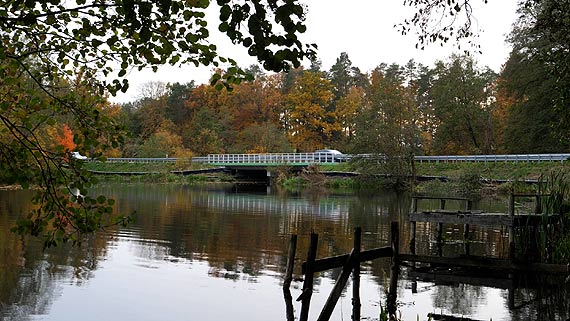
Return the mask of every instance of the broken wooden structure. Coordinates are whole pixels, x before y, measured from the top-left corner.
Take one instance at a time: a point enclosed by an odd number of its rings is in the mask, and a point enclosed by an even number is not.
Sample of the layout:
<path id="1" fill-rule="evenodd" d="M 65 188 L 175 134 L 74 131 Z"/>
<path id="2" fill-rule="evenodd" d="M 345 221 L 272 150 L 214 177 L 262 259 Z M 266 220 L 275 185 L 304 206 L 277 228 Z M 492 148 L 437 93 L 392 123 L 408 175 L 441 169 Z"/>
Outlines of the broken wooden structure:
<path id="1" fill-rule="evenodd" d="M 414 196 L 412 199 L 412 205 L 411 212 L 409 216 L 410 226 L 410 253 L 416 254 L 416 222 L 437 223 L 437 239 L 439 252 L 441 257 L 441 252 L 443 225 L 448 224 L 463 225 L 464 249 L 466 255 L 469 255 L 469 230 L 471 225 L 490 227 L 505 227 L 508 229 L 509 245 L 509 258 L 514 260 L 515 250 L 515 229 L 519 227 L 536 226 L 542 224 L 545 218 L 545 214 L 541 214 L 540 201 L 541 196 L 533 194 L 512 194 L 509 196 L 508 213 L 489 213 L 479 210 L 472 210 L 472 203 L 468 198 L 445 197 Z M 534 213 L 527 213 L 521 214 L 515 212 L 515 197 L 532 197 L 536 198 L 536 204 Z M 439 200 L 439 209 L 427 211 L 418 211 L 418 200 Z M 446 210 L 446 200 L 451 200 L 462 201 L 464 204 L 464 209 L 460 210 Z M 552 224 L 559 221 L 559 215 L 555 214 L 546 214 L 547 224 Z"/>
<path id="2" fill-rule="evenodd" d="M 411 269 L 409 275 L 413 282 L 419 280 L 434 282 L 454 282 L 497 287 L 498 285 L 509 290 L 509 308 L 514 307 L 514 290 L 517 284 L 513 275 L 518 272 L 538 272 L 570 274 L 570 265 L 560 265 L 541 263 L 518 263 L 511 259 L 490 258 L 469 256 L 468 241 L 465 256 L 449 258 L 438 256 L 415 255 L 415 228 L 416 222 L 438 223 L 438 239 L 440 240 L 444 224 L 464 224 L 464 239 L 469 240 L 469 226 L 473 224 L 484 226 L 505 226 L 509 228 L 510 253 L 514 255 L 514 227 L 542 223 L 543 215 L 515 215 L 514 199 L 523 195 L 512 195 L 509 199 L 509 213 L 485 213 L 471 210 L 471 203 L 468 199 L 447 197 L 413 197 L 412 202 L 412 210 L 410 214 L 410 254 L 400 253 L 399 222 L 392 222 L 390 229 L 390 246 L 366 250 L 361 249 L 361 228 L 355 228 L 353 250 L 349 254 L 317 259 L 317 251 L 318 235 L 312 232 L 310 236 L 310 243 L 306 261 L 302 263 L 302 272 L 304 279 L 302 292 L 296 301 L 302 301 L 299 321 L 308 321 L 310 304 L 313 290 L 314 273 L 342 267 L 342 271 L 316 321 L 328 321 L 351 274 L 353 278 L 352 287 L 352 320 L 360 320 L 360 263 L 380 258 L 391 258 L 391 265 L 386 306 L 389 315 L 394 316 L 397 308 L 396 303 L 397 287 L 400 265 L 408 265 Z M 283 290 L 287 306 L 287 321 L 295 320 L 289 288 L 291 282 L 296 249 L 296 235 L 292 235 Z M 439 210 L 418 212 L 417 206 L 420 199 L 439 199 Z M 465 206 L 463 210 L 449 211 L 444 208 L 447 200 L 463 201 Z M 499 281 L 495 278 L 497 271 L 507 276 Z M 554 222 L 559 218 L 555 215 L 549 215 L 548 219 Z M 538 205 L 535 213 L 540 213 Z M 438 267 L 447 267 L 438 271 Z"/>

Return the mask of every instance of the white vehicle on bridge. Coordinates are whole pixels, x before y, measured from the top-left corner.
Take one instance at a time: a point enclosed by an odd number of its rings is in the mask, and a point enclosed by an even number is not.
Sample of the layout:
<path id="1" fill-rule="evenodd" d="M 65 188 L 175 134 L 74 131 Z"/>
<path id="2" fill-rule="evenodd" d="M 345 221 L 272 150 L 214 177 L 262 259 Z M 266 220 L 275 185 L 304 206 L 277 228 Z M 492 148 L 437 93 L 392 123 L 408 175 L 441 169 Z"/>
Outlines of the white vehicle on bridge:
<path id="1" fill-rule="evenodd" d="M 323 149 L 321 150 L 317 150 L 314 152 L 315 156 L 315 160 L 325 163 L 326 162 L 342 162 L 346 161 L 346 155 L 342 154 L 340 151 L 332 149 Z"/>
<path id="2" fill-rule="evenodd" d="M 79 160 L 87 160 L 88 158 L 89 157 L 80 154 L 79 152 L 75 151 L 76 152 L 71 152 L 71 156 L 76 159 Z"/>

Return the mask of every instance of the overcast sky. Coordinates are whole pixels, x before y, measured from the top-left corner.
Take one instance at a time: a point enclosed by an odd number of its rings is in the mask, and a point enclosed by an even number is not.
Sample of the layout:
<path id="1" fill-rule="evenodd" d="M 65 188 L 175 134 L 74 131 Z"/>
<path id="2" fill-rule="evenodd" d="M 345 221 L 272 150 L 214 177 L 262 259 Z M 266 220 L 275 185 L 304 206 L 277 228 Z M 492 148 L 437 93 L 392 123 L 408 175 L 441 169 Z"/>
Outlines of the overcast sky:
<path id="1" fill-rule="evenodd" d="M 404 7 L 401 0 L 356 0 L 352 1 L 340 0 L 305 0 L 308 8 L 307 22 L 307 31 L 302 38 L 305 42 L 318 44 L 318 56 L 322 62 L 324 70 L 328 70 L 342 52 L 347 52 L 354 66 L 358 67 L 364 72 L 370 71 L 381 63 L 397 63 L 402 65 L 411 59 L 426 65 L 432 65 L 437 60 L 446 60 L 452 53 L 460 51 L 452 43 L 431 45 L 423 51 L 415 48 L 417 38 L 413 33 L 403 37 L 394 26 L 413 15 L 413 8 Z M 510 49 L 504 38 L 509 33 L 516 18 L 517 0 L 489 0 L 487 4 L 483 4 L 483 0 L 473 0 L 474 26 L 482 30 L 478 40 L 482 53 L 475 56 L 480 66 L 488 66 L 498 72 L 508 56 Z M 139 85 L 151 81 L 161 81 L 167 83 L 196 81 L 198 84 L 206 82 L 211 74 L 211 68 L 205 67 L 197 68 L 193 66 L 179 67 L 163 66 L 156 74 L 151 71 L 131 72 L 128 76 L 131 89 L 125 94 L 120 94 L 110 100 L 117 102 L 124 102 L 136 99 Z M 213 21 L 209 23 L 212 42 L 218 45 L 220 56 L 232 56 L 243 67 L 256 63 L 242 47 L 233 46 L 225 37 L 217 32 L 218 21 Z M 208 13 L 217 18 L 216 8 L 210 8 Z"/>

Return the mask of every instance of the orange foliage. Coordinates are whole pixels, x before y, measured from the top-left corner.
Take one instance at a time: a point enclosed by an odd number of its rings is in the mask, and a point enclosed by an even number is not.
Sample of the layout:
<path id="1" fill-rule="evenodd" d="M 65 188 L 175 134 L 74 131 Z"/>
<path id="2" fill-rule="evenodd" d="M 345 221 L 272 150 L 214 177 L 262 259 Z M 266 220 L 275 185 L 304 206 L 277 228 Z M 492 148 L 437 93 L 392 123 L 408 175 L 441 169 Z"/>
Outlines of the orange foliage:
<path id="1" fill-rule="evenodd" d="M 58 145 L 62 146 L 63 147 L 65 151 L 73 151 L 76 147 L 76 145 L 73 140 L 74 136 L 72 131 L 68 125 L 64 124 L 60 131 L 58 133 L 56 138 Z"/>

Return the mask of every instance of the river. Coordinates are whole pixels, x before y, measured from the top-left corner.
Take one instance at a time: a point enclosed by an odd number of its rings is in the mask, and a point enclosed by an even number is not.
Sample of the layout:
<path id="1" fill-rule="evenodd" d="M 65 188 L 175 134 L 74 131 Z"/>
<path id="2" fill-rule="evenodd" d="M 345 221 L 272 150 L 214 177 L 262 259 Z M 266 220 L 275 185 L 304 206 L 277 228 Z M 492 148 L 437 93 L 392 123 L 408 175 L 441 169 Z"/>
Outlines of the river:
<path id="1" fill-rule="evenodd" d="M 134 213 L 135 221 L 126 228 L 112 228 L 89 237 L 80 248 L 65 245 L 43 251 L 40 239 L 18 237 L 9 231 L 19 217 L 32 209 L 30 191 L 0 191 L 0 320 L 119 320 L 123 321 L 164 320 L 172 321 L 207 320 L 261 321 L 286 319 L 282 286 L 290 234 L 298 234 L 295 278 L 290 289 L 294 299 L 301 294 L 300 265 L 306 256 L 311 230 L 319 234 L 318 258 L 349 253 L 352 247 L 353 228 L 362 227 L 363 250 L 388 245 L 390 222 L 399 221 L 401 225 L 401 246 L 405 251 L 408 238 L 407 214 L 410 207 L 410 196 L 391 194 L 374 194 L 309 190 L 294 193 L 275 189 L 238 186 L 124 185 L 101 186 L 96 191 L 116 199 L 115 210 L 121 213 Z M 550 282 L 526 276 L 516 278 L 516 287 L 509 289 L 498 278 L 496 283 L 483 281 L 463 283 L 423 280 L 404 267 L 398 282 L 398 311 L 402 320 L 427 320 L 430 313 L 465 317 L 475 320 L 566 320 L 569 316 L 566 294 L 570 292 L 568 280 Z M 362 320 L 377 320 L 386 303 L 390 265 L 389 258 L 363 263 L 361 281 Z M 504 230 L 472 227 L 471 254 L 503 258 L 507 256 L 508 238 Z M 309 320 L 316 320 L 340 271 L 333 270 L 316 275 Z M 435 226 L 417 223 L 417 254 L 437 254 Z M 450 226 L 445 229 L 443 255 L 456 255 L 463 250 L 461 226 Z M 351 290 L 345 290 L 331 317 L 335 321 L 351 320 Z M 505 210 L 505 200 L 488 199 L 474 204 L 475 209 Z M 295 316 L 299 318 L 300 302 L 293 302 Z M 447 206 L 460 208 L 461 204 L 450 202 Z M 427 208 L 438 205 L 427 202 L 421 206 Z M 529 286 L 541 282 L 557 285 Z"/>

